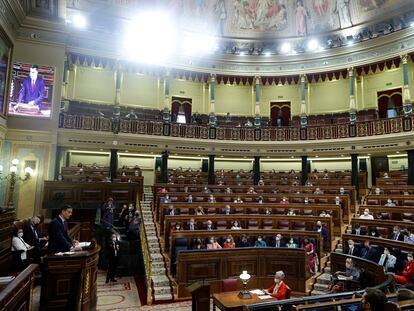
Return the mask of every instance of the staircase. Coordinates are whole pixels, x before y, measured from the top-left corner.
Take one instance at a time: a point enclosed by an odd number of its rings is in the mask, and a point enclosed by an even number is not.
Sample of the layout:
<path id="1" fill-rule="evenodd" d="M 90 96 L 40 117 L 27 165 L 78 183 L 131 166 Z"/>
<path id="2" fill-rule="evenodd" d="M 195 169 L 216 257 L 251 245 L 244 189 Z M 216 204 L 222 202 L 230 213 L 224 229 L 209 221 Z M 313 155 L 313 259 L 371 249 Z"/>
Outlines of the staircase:
<path id="1" fill-rule="evenodd" d="M 317 277 L 316 282 L 314 285 L 314 289 L 311 291 L 311 295 L 314 296 L 319 295 L 323 295 L 329 293 L 328 288 L 329 288 L 329 284 L 331 281 L 331 271 L 330 262 L 327 262 L 327 266 L 323 269 L 323 273 L 319 276 Z"/>
<path id="2" fill-rule="evenodd" d="M 146 237 L 140 237 L 146 239 L 146 243 L 142 243 L 147 246 L 147 250 L 143 250 L 144 255 L 147 252 L 148 262 L 146 262 L 147 272 L 148 288 L 152 283 L 152 291 L 148 290 L 149 297 L 147 297 L 148 302 L 152 303 L 154 301 L 158 302 L 163 301 L 169 301 L 173 300 L 171 283 L 168 277 L 164 258 L 161 252 L 160 244 L 157 235 L 152 209 L 153 195 L 151 187 L 144 187 L 144 199 L 140 204 L 142 215 L 142 225 L 144 226 Z"/>

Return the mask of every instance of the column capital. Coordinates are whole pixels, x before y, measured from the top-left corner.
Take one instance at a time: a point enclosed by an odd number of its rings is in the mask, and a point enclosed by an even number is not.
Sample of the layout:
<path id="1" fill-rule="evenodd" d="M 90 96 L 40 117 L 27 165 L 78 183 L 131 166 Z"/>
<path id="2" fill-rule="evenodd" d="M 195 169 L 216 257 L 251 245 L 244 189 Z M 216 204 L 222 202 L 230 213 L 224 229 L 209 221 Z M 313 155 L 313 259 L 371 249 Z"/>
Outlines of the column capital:
<path id="1" fill-rule="evenodd" d="M 216 74 L 211 73 L 210 76 L 210 82 L 213 82 L 213 84 L 216 80 Z"/>
<path id="2" fill-rule="evenodd" d="M 307 82 L 306 81 L 306 74 L 302 73 L 301 75 L 300 73 L 300 79 L 301 83 Z"/>
<path id="3" fill-rule="evenodd" d="M 407 64 L 408 62 L 408 54 L 403 54 L 405 55 L 401 55 L 400 57 L 403 64 Z"/>
<path id="4" fill-rule="evenodd" d="M 254 78 L 255 80 L 255 84 L 257 84 L 255 85 L 260 84 L 261 76 L 255 76 Z"/>
<path id="5" fill-rule="evenodd" d="M 353 76 L 354 74 L 354 67 L 350 67 L 347 69 L 348 71 L 349 76 Z"/>

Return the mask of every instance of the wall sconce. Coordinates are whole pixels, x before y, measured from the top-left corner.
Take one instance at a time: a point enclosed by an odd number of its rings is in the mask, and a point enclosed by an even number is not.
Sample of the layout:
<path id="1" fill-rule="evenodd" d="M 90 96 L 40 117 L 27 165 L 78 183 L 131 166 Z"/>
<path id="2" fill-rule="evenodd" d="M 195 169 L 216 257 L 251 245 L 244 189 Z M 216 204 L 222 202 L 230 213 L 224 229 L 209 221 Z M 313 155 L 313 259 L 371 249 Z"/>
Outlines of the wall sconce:
<path id="1" fill-rule="evenodd" d="M 4 166 L 0 165 L 0 180 L 5 180 L 9 181 L 8 195 L 7 204 L 7 208 L 13 209 L 14 205 L 13 198 L 14 194 L 14 190 L 16 182 L 20 181 L 24 182 L 28 180 L 33 176 L 34 172 L 32 168 L 28 166 L 24 169 L 24 173 L 25 173 L 23 177 L 19 176 L 17 176 L 19 160 L 18 159 L 14 159 L 11 161 L 11 165 L 9 169 L 9 173 L 8 174 L 4 176 L 3 173 L 3 167 Z"/>
<path id="2" fill-rule="evenodd" d="M 247 271 L 243 271 L 241 275 L 239 277 L 241 280 L 243 284 L 244 289 L 239 292 L 238 297 L 242 299 L 251 299 L 252 297 L 250 293 L 247 289 L 247 284 L 250 278 L 251 278 L 250 274 L 247 273 Z"/>

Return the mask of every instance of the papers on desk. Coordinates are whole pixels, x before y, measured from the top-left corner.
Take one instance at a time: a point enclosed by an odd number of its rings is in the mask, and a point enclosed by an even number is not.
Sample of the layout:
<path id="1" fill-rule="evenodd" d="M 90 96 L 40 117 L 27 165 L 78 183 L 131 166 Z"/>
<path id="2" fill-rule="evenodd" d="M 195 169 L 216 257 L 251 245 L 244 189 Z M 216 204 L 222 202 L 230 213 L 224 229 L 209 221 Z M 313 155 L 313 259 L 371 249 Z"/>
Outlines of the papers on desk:
<path id="1" fill-rule="evenodd" d="M 0 285 L 6 285 L 10 283 L 15 277 L 13 276 L 8 276 L 6 277 L 0 277 Z"/>
<path id="2" fill-rule="evenodd" d="M 79 242 L 78 246 L 82 248 L 85 247 L 89 247 L 91 243 L 92 242 Z"/>
<path id="3" fill-rule="evenodd" d="M 258 298 L 262 300 L 270 299 L 274 298 L 270 295 L 258 295 Z"/>
<path id="4" fill-rule="evenodd" d="M 342 275 L 339 275 L 337 276 L 338 280 L 347 280 L 347 278 L 346 277 Z"/>
<path id="5" fill-rule="evenodd" d="M 59 252 L 54 255 L 62 256 L 65 255 L 71 255 L 76 253 L 72 251 L 68 251 L 70 252 Z"/>
<path id="6" fill-rule="evenodd" d="M 264 295 L 266 294 L 263 290 L 257 289 L 253 290 L 248 291 L 252 294 L 260 295 Z"/>

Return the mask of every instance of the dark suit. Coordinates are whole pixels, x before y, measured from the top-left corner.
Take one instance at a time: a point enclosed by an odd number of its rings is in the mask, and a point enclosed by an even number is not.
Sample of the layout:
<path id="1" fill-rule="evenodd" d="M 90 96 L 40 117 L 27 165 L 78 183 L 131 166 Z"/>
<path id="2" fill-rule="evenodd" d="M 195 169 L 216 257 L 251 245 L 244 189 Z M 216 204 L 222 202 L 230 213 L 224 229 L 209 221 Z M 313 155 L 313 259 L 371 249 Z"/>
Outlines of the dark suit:
<path id="1" fill-rule="evenodd" d="M 360 255 L 360 251 L 355 245 L 352 249 L 352 250 L 349 248 L 346 254 L 359 257 Z"/>
<path id="2" fill-rule="evenodd" d="M 360 229 L 360 234 L 358 235 L 366 235 L 367 233 L 367 231 L 366 230 Z M 354 235 L 357 235 L 357 233 L 355 229 L 354 230 L 353 228 L 351 233 Z"/>
<path id="3" fill-rule="evenodd" d="M 38 109 L 42 109 L 42 101 L 44 97 L 44 81 L 39 75 L 37 78 L 34 85 L 32 87 L 32 82 L 30 76 L 28 77 L 24 78 L 22 87 L 19 93 L 18 103 L 26 103 L 26 104 L 33 100 L 35 104 L 40 108 Z"/>
<path id="4" fill-rule="evenodd" d="M 119 259 L 119 254 L 120 246 L 119 241 L 110 241 L 107 246 L 108 260 L 108 267 L 106 279 L 107 283 L 109 280 L 113 281 L 115 280 L 116 270 L 118 265 Z"/>
<path id="5" fill-rule="evenodd" d="M 369 260 L 374 262 L 378 262 L 378 255 L 375 249 L 372 247 L 369 249 L 364 247 L 361 251 L 361 258 Z"/>
<path id="6" fill-rule="evenodd" d="M 400 232 L 396 233 L 398 234 L 393 233 L 390 238 L 391 240 L 400 241 L 404 241 L 404 234 Z"/>
<path id="7" fill-rule="evenodd" d="M 50 253 L 65 252 L 70 251 L 72 244 L 72 240 L 68 233 L 62 220 L 59 216 L 50 222 L 48 233 L 49 231 L 49 239 L 48 250 Z"/>
<path id="8" fill-rule="evenodd" d="M 276 247 L 286 247 L 286 242 L 284 238 L 283 237 L 280 241 L 276 241 L 276 239 L 273 239 L 272 242 L 271 246 Z"/>
<path id="9" fill-rule="evenodd" d="M 33 257 L 37 262 L 41 256 L 42 255 L 41 250 L 45 243 L 41 243 L 40 239 L 40 234 L 38 228 L 39 227 L 34 227 L 30 225 L 30 226 L 24 228 L 24 233 L 23 238 L 26 243 L 34 247 L 33 249 L 29 251 L 29 256 Z"/>

